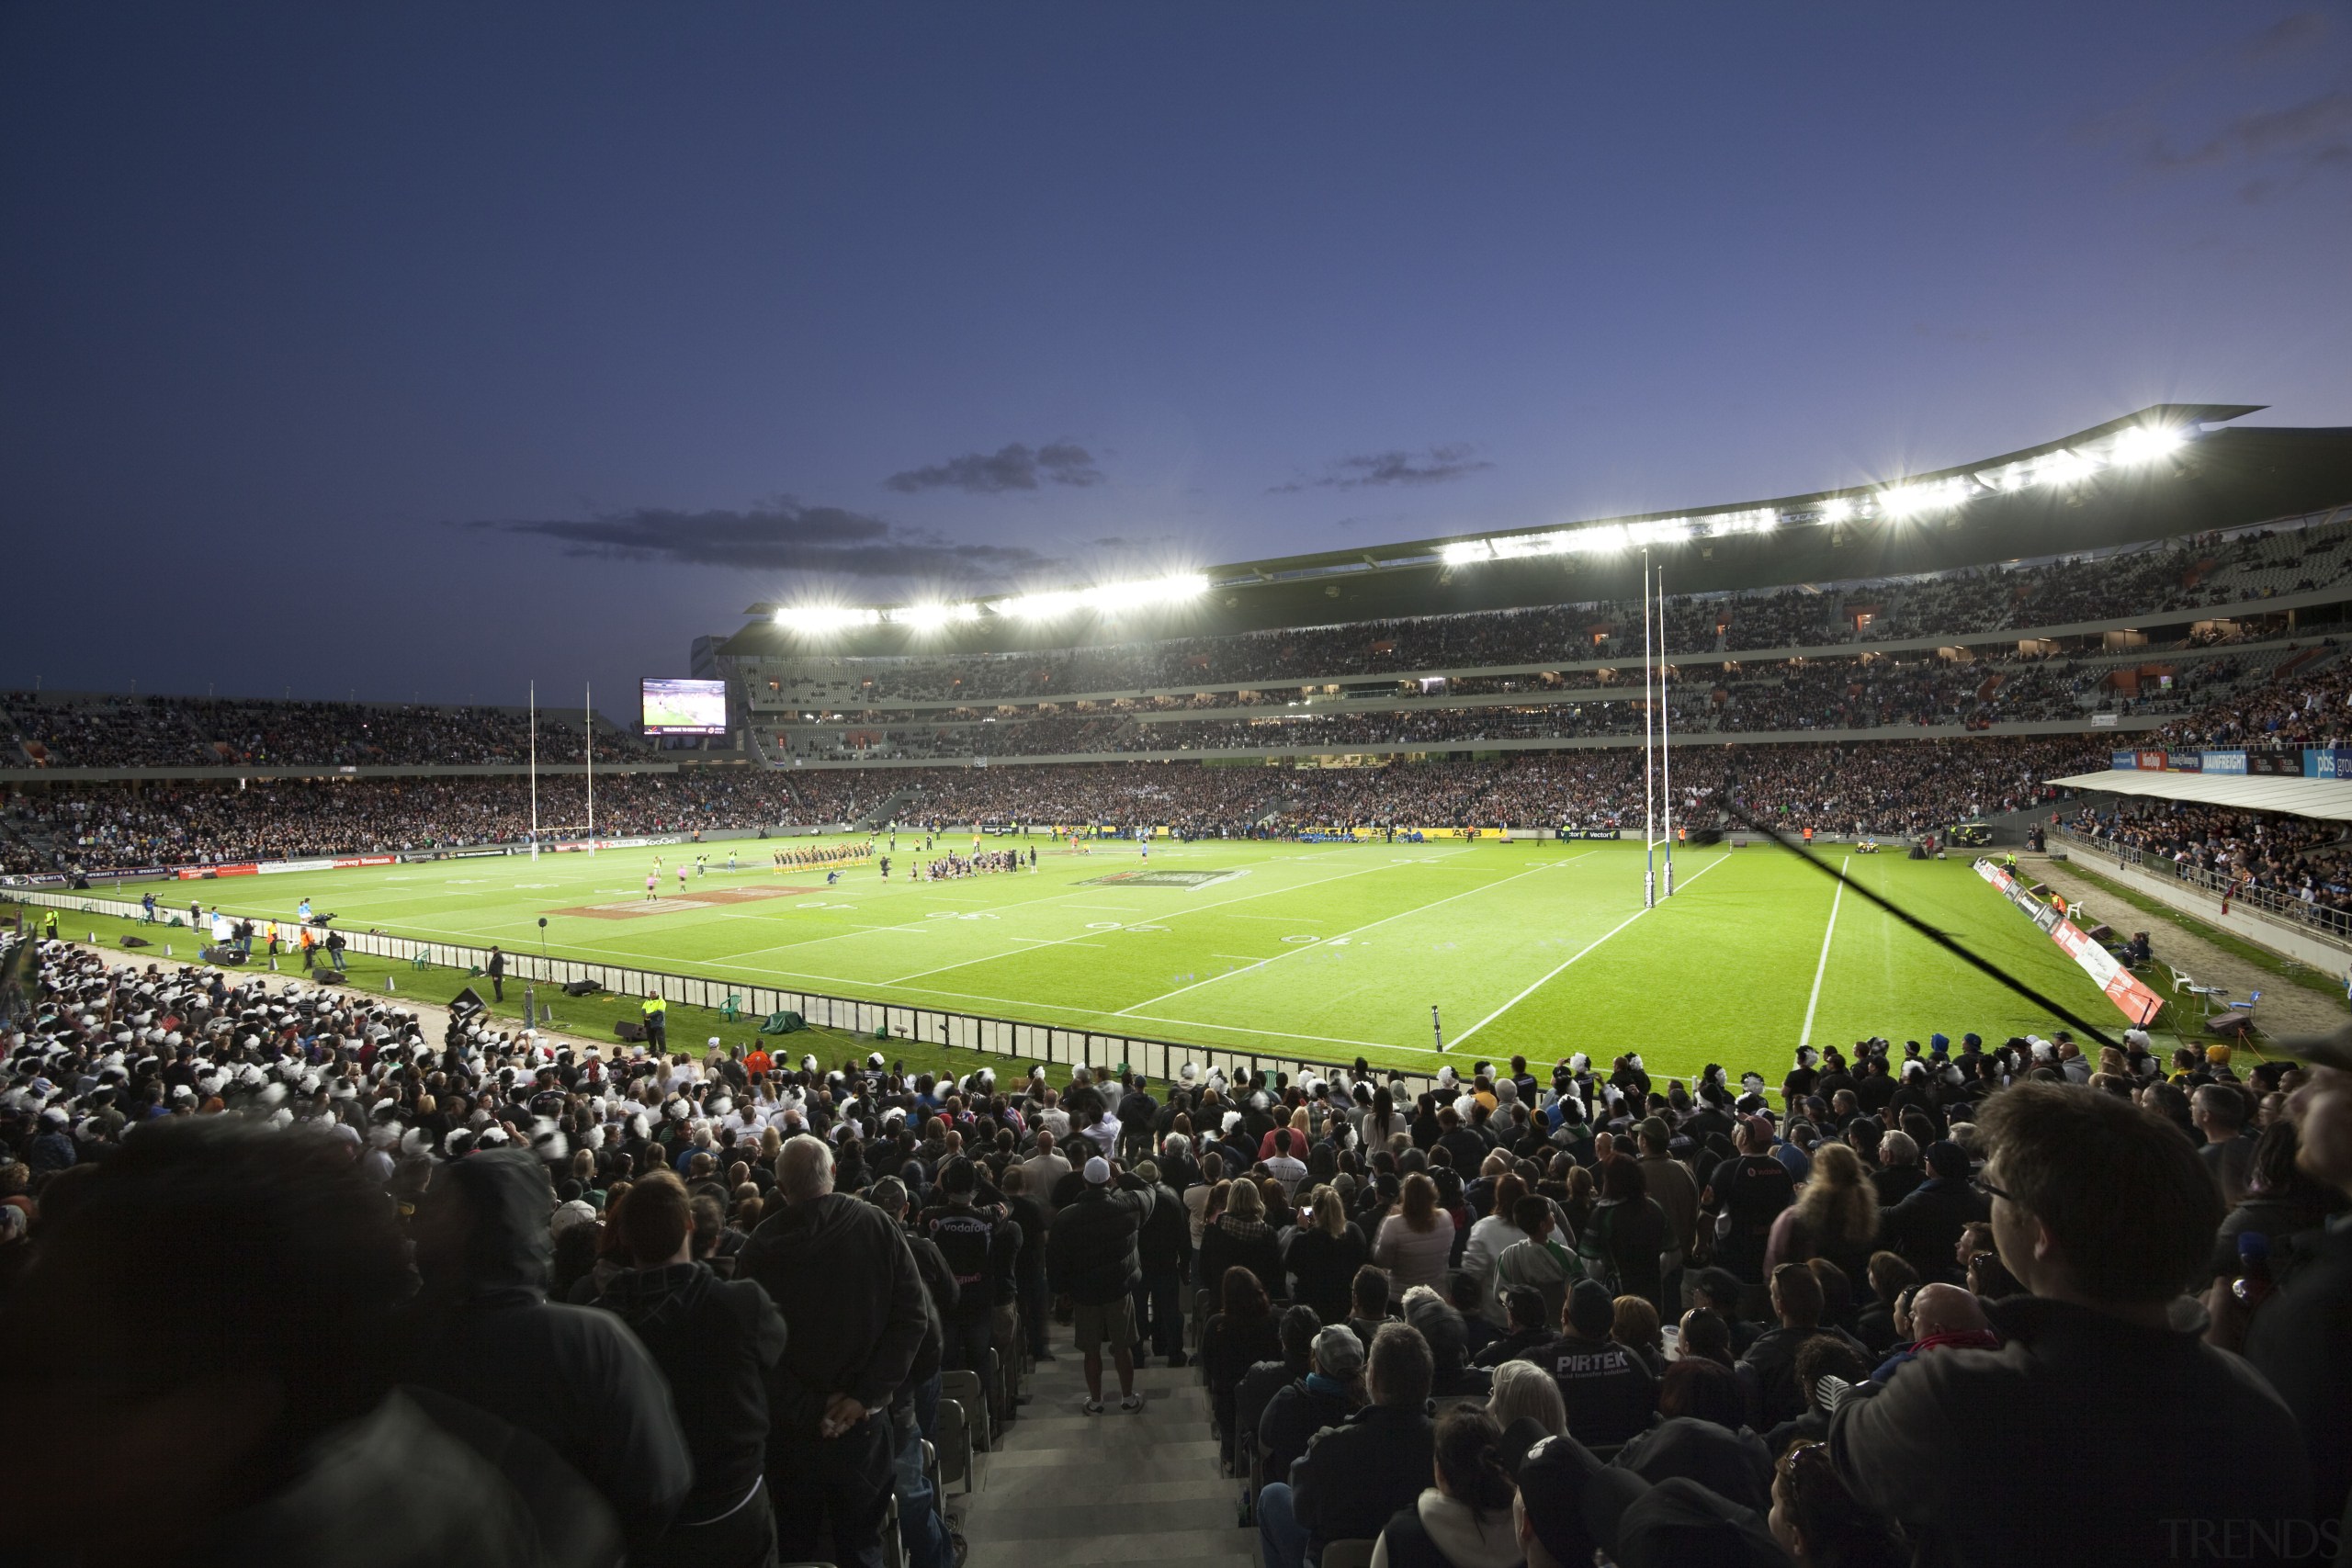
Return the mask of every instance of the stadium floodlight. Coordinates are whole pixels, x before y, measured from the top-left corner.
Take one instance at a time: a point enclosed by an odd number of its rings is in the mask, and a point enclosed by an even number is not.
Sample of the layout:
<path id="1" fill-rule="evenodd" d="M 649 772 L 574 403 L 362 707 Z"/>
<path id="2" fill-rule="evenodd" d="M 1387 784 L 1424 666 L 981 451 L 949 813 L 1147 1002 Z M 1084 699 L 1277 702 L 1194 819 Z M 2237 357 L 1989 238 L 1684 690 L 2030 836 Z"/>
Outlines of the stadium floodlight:
<path id="1" fill-rule="evenodd" d="M 805 604 L 780 608 L 774 614 L 776 624 L 807 633 L 819 634 L 876 625 L 883 619 L 879 611 L 871 608 L 830 604 Z"/>
<path id="2" fill-rule="evenodd" d="M 1824 502 L 1820 510 L 1821 520 L 1826 523 L 1839 523 L 1849 519 L 1854 514 L 1854 504 L 1850 498 L 1843 496 L 1834 496 Z"/>
<path id="3" fill-rule="evenodd" d="M 2065 485 L 2080 482 L 2093 472 L 2093 465 L 2082 456 L 2069 449 L 2060 448 L 2044 456 L 2034 468 L 2033 481 L 2045 485 Z"/>
<path id="4" fill-rule="evenodd" d="M 926 602 L 902 607 L 888 612 L 885 618 L 893 624 L 903 625 L 919 631 L 932 631 L 945 626 L 955 617 L 955 608 L 944 603 Z"/>
<path id="5" fill-rule="evenodd" d="M 1448 567 L 1471 564 L 1494 558 L 1494 549 L 1486 540 L 1463 540 L 1445 545 L 1441 551 L 1441 560 Z"/>
<path id="6" fill-rule="evenodd" d="M 1541 534 L 1518 536 L 1490 541 L 1492 550 L 1498 558 L 1522 558 L 1561 554 L 1572 548 L 1573 536 L 1564 530 Z"/>
<path id="7" fill-rule="evenodd" d="M 2113 460 L 2119 464 L 2143 464 L 2157 460 L 2172 453 L 2183 444 L 2184 436 L 2178 428 L 2167 426 L 2139 425 L 2127 427 L 2117 433 L 2112 444 Z"/>
<path id="8" fill-rule="evenodd" d="M 1029 593 L 994 602 L 992 608 L 1000 615 L 1033 619 L 1054 618 L 1078 608 L 1082 601 L 1077 592 L 1063 591 Z"/>
<path id="9" fill-rule="evenodd" d="M 1184 602 L 1207 592 L 1210 585 L 1207 577 L 1197 573 L 1173 575 L 1159 579 L 1140 580 L 1099 584 L 1085 592 L 1082 597 L 1100 610 L 1112 611 Z"/>

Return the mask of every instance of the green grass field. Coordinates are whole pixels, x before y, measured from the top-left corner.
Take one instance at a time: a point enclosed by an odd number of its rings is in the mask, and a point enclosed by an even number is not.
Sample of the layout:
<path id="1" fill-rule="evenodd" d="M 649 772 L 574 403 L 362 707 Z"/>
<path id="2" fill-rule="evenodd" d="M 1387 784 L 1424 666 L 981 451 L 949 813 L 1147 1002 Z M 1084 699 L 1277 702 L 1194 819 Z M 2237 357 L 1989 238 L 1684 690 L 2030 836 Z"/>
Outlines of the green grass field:
<path id="1" fill-rule="evenodd" d="M 681 904 L 674 869 L 684 847 L 459 861 L 168 886 L 162 897 L 284 919 L 305 895 L 345 928 L 537 952 L 542 914 L 550 954 L 1282 1055 L 1432 1066 L 1431 1005 L 1440 1008 L 1449 1054 L 1458 1059 L 1640 1050 L 1654 1072 L 1690 1073 L 1710 1060 L 1775 1072 L 1798 1043 L 2050 1030 L 2055 1022 L 1785 852 L 1765 846 L 1684 850 L 1678 897 L 1643 911 L 1641 846 L 1630 843 L 1154 844 L 1148 863 L 1131 845 L 1105 843 L 1081 854 L 1042 840 L 985 841 L 1039 849 L 1039 870 L 922 884 L 905 880 L 922 843 L 902 834 L 887 884 L 871 867 L 844 872 L 839 884 L 768 866 L 775 841 L 737 844 L 742 869 L 691 879 Z M 2086 976 L 1962 862 L 1926 863 L 1832 852 L 1831 862 L 2088 1019 L 2119 1030 L 2122 1020 Z M 662 901 L 644 912 L 644 877 L 662 854 Z M 702 847 L 723 868 L 728 844 Z"/>

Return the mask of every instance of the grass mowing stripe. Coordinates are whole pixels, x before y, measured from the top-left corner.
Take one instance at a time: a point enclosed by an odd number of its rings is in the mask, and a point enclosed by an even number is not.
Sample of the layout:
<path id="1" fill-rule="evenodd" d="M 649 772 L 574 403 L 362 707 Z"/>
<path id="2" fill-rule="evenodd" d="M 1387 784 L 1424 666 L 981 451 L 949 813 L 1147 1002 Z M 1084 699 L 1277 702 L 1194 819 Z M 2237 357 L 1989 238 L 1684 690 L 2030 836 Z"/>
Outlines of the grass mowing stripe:
<path id="1" fill-rule="evenodd" d="M 1287 887 L 1268 888 L 1208 904 L 1169 912 L 1163 919 L 1200 914 L 1229 905 L 1292 892 L 1304 891 L 1390 868 L 1386 866 L 1364 867 Z M 958 968 L 1040 951 L 1035 946 L 1026 950 L 1017 949 L 913 973 L 882 984 L 895 985 Z M 1060 945 L 1086 941 L 1091 932 L 1049 941 L 1043 945 Z M 1125 922 L 1122 929 L 1136 922 Z"/>
<path id="2" fill-rule="evenodd" d="M 1504 886 L 1549 868 L 1587 857 L 1579 854 L 1556 862 L 1548 862 L 1495 881 L 1390 915 L 1341 933 L 1331 941 L 1348 939 L 1408 915 L 1418 914 L 1453 901 Z M 1311 949 L 1315 944 L 1299 944 L 1258 961 L 1245 968 L 1189 984 L 1125 1009 L 1112 1016 L 1141 1015 L 1138 1010 L 1155 1006 L 1176 996 L 1216 983 L 1235 975 L 1253 973 L 1283 959 Z M 1375 869 L 1385 870 L 1392 867 L 1383 866 Z"/>
<path id="3" fill-rule="evenodd" d="M 1807 1005 L 1799 1043 L 1800 1048 L 1808 1045 L 1814 1026 L 1824 976 L 1826 973 L 1844 887 L 1842 880 L 1837 886 Z M 1841 878 L 1851 864 L 1849 856 L 1841 861 L 1840 873 Z"/>

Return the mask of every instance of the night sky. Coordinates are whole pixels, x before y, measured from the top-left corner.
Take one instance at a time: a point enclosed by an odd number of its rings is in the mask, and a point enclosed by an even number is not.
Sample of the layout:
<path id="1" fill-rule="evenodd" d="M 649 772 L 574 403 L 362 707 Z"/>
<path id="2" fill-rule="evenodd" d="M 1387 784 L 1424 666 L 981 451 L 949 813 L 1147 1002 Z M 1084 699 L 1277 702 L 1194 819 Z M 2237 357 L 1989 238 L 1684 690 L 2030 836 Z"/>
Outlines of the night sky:
<path id="1" fill-rule="evenodd" d="M 695 634 L 733 631 L 754 599 L 971 592 L 1807 490 L 1992 455 L 2167 400 L 2268 403 L 2256 423 L 2352 424 L 2352 10 L 2243 3 L 1885 6 L 1092 3 L 1063 5 L 0 5 L 0 685 L 519 702 L 525 686 L 625 711 L 639 674 L 681 674 Z"/>

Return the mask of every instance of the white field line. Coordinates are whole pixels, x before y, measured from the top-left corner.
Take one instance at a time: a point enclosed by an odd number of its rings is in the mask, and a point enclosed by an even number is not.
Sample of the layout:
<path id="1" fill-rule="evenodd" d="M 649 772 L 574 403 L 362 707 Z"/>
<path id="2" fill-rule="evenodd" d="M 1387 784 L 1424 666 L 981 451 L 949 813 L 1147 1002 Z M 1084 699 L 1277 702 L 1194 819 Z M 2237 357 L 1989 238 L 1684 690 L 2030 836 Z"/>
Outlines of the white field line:
<path id="1" fill-rule="evenodd" d="M 1851 856 L 1841 861 L 1840 871 L 1841 879 L 1835 894 L 1814 978 L 1799 1043 L 1801 1047 L 1808 1044 L 1815 1021 L 1818 1000 L 1824 979 L 1844 886 L 1843 875 L 1849 864 Z"/>
<path id="2" fill-rule="evenodd" d="M 1394 920 L 1430 910 L 1460 898 L 1470 897 L 1599 852 L 1587 851 L 1587 855 L 1573 856 L 1558 862 L 1547 863 L 1495 881 L 1385 917 L 1320 942 L 1295 944 L 1244 968 L 1198 981 L 1118 1010 L 1113 1017 L 1141 1015 L 1141 1010 L 1153 1007 L 1180 995 L 1238 975 L 1251 974 L 1298 953 L 1313 951 Z"/>
<path id="3" fill-rule="evenodd" d="M 1647 906 L 1637 909 L 1625 919 L 1527 987 L 1522 991 L 1453 1039 L 1451 1045 L 1457 1048 L 1487 1025 L 1493 1022 L 1582 958 L 1621 932 L 1651 909 Z M 1681 886 L 1684 889 L 1729 857 L 1727 851 L 1686 879 Z"/>

